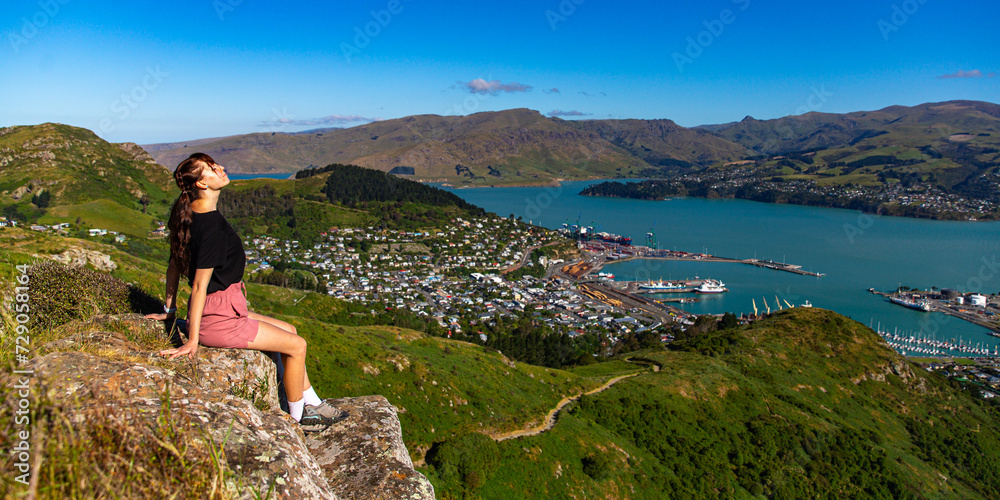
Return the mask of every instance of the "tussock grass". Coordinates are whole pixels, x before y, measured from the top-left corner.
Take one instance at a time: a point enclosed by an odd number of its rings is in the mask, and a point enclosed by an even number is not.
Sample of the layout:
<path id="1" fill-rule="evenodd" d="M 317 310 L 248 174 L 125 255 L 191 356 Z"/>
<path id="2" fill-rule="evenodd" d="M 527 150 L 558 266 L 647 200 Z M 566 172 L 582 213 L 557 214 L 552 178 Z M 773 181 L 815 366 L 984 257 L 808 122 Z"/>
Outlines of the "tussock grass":
<path id="1" fill-rule="evenodd" d="M 83 406 L 78 403 L 58 403 L 47 398 L 39 389 L 33 395 L 31 440 L 32 470 L 37 477 L 29 487 L 15 481 L 11 474 L 0 475 L 0 498 L 15 498 L 28 495 L 41 499 L 91 498 L 170 498 L 225 499 L 238 497 L 239 482 L 227 464 L 222 443 L 216 443 L 185 410 L 184 406 L 173 406 L 168 398 L 164 398 L 159 409 L 145 412 L 131 407 Z M 6 412 L 0 417 L 0 426 L 5 430 L 0 437 L 0 445 L 7 450 L 14 445 L 8 440 L 14 435 L 13 416 Z M 6 382 L 1 389 L 6 408 L 15 404 L 14 392 Z M 9 454 L 5 459 L 5 470 L 15 470 Z"/>
<path id="2" fill-rule="evenodd" d="M 39 329 L 47 329 L 59 326 L 75 319 L 87 319 L 99 314 L 123 314 L 133 312 L 155 312 L 159 304 L 159 300 L 137 287 L 104 273 L 83 268 L 74 268 L 51 261 L 38 261 L 29 267 L 31 309 L 34 326 Z"/>

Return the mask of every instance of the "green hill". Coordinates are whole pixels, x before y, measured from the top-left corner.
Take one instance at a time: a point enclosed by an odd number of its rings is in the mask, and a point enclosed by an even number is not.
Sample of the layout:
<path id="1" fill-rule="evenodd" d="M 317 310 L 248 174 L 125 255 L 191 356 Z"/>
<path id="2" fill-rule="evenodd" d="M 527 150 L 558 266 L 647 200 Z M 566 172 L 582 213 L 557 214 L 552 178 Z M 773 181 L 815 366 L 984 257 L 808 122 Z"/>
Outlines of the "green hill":
<path id="1" fill-rule="evenodd" d="M 682 127 L 669 120 L 629 120 L 580 120 L 566 123 L 585 131 L 593 132 L 602 138 L 628 151 L 653 167 L 666 167 L 668 171 L 685 171 L 712 164 L 741 158 L 753 154 L 752 150 L 703 130 Z"/>
<path id="2" fill-rule="evenodd" d="M 972 101 L 950 101 L 938 103 L 927 103 L 912 107 L 892 106 L 880 110 L 835 114 L 814 112 L 763 121 L 747 116 L 743 121 L 728 124 L 697 127 L 715 134 L 759 153 L 770 155 L 849 146 L 863 142 L 877 145 L 890 143 L 915 147 L 945 140 L 956 134 L 969 133 L 997 132 L 1000 125 L 1000 106 L 991 103 Z M 868 141 L 877 137 L 881 139 Z"/>
<path id="3" fill-rule="evenodd" d="M 903 181 L 927 181 L 945 190 L 974 198 L 994 199 L 996 195 L 991 179 L 983 177 L 996 172 L 1000 166 L 1000 105 L 974 101 L 950 101 L 909 107 L 893 106 L 876 111 L 841 114 L 813 113 L 764 121 L 748 118 L 738 123 L 711 127 L 716 134 L 762 154 L 755 159 L 772 157 L 763 165 L 772 169 L 761 172 L 761 176 L 786 175 L 788 180 L 811 179 L 823 184 L 847 184 L 875 185 Z M 774 158 L 775 154 L 788 158 Z"/>
<path id="4" fill-rule="evenodd" d="M 85 129 L 56 124 L 0 128 L 0 206 L 4 216 L 26 223 L 54 224 L 69 223 L 74 234 L 83 229 L 98 228 L 123 233 L 133 237 L 145 237 L 158 220 L 165 221 L 177 193 L 170 170 L 158 164 L 141 148 L 132 143 L 110 144 Z M 480 209 L 445 191 L 370 169 L 353 166 L 342 166 L 332 174 L 329 169 L 310 170 L 313 175 L 294 180 L 259 179 L 234 181 L 222 195 L 220 207 L 246 235 L 262 234 L 311 242 L 322 231 L 335 226 L 365 227 L 370 225 L 397 228 L 427 227 L 457 215 L 482 213 Z M 380 193 L 376 193 L 379 186 L 389 186 Z"/>
<path id="5" fill-rule="evenodd" d="M 992 498 L 1000 485 L 1000 465 L 992 457 L 1000 455 L 1000 411 L 953 386 L 939 376 L 922 371 L 884 346 L 870 329 L 824 309 L 789 309 L 758 323 L 677 343 L 674 350 L 644 355 L 662 366 L 661 371 L 631 378 L 602 393 L 586 397 L 546 435 L 499 443 L 500 460 L 476 494 L 486 498 L 562 498 L 577 497 L 654 498 L 811 498 Z M 461 491 L 462 484 L 436 484 L 437 491 Z"/>
<path id="6" fill-rule="evenodd" d="M 373 227 L 410 230 L 434 227 L 456 216 L 480 216 L 486 212 L 445 190 L 429 186 L 372 169 L 349 165 L 332 164 L 325 167 L 300 171 L 294 180 L 258 180 L 236 181 L 220 195 L 219 209 L 243 235 L 266 235 L 283 239 L 293 239 L 309 244 L 314 243 L 320 233 L 332 227 Z"/>
<path id="7" fill-rule="evenodd" d="M 0 129 L 0 205 L 4 205 L 4 216 L 33 221 L 47 208 L 49 214 L 42 219 L 42 223 L 73 222 L 79 217 L 82 225 L 120 231 L 131 235 L 144 236 L 150 228 L 150 222 L 166 211 L 174 197 L 172 176 L 168 170 L 154 161 L 142 148 L 130 143 L 109 144 L 88 130 L 64 125 L 47 123 L 35 126 L 17 126 Z"/>

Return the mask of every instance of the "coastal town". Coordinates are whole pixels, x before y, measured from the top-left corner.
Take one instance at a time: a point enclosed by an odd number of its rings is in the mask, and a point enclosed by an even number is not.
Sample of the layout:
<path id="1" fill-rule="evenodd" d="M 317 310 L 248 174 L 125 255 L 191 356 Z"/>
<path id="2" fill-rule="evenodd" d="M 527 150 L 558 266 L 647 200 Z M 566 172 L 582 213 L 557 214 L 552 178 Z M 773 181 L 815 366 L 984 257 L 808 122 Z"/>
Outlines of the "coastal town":
<path id="1" fill-rule="evenodd" d="M 451 334 L 501 317 L 516 318 L 526 315 L 572 337 L 590 332 L 608 335 L 613 343 L 620 335 L 659 328 L 664 322 L 639 308 L 617 306 L 594 297 L 568 276 L 552 276 L 566 259 L 579 255 L 576 241 L 564 239 L 558 232 L 527 225 L 515 220 L 491 215 L 483 218 L 456 218 L 443 228 L 425 231 L 383 231 L 376 228 L 332 228 L 323 235 L 321 241 L 307 248 L 297 242 L 264 237 L 245 240 L 250 281 L 257 275 L 273 272 L 276 263 L 300 265 L 313 270 L 324 293 L 351 302 L 380 302 L 433 320 Z M 678 321 L 690 321 L 685 314 L 674 314 Z"/>
<path id="2" fill-rule="evenodd" d="M 710 196 L 713 191 L 716 196 L 741 198 L 762 201 L 777 201 L 771 198 L 780 197 L 792 202 L 797 198 L 803 200 L 802 204 L 854 208 L 896 206 L 909 211 L 908 215 L 975 220 L 997 210 L 999 205 L 993 200 L 973 198 L 946 192 L 932 183 L 915 180 L 874 184 L 849 183 L 825 184 L 812 179 L 798 178 L 794 175 L 774 176 L 771 167 L 747 167 L 743 168 L 692 173 L 660 181 L 679 191 L 695 185 L 704 186 L 707 191 L 701 195 Z M 976 181 L 984 187 L 984 192 L 1000 192 L 1000 176 L 996 173 L 984 173 Z"/>

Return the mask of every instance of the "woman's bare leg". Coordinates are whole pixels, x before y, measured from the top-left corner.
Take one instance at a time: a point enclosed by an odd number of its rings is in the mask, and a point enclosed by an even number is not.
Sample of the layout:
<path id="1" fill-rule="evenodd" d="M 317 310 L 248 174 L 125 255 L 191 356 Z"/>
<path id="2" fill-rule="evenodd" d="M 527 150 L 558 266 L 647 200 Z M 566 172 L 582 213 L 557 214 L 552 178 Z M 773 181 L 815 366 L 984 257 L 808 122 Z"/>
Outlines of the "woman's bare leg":
<path id="1" fill-rule="evenodd" d="M 256 338 L 248 344 L 248 349 L 281 352 L 285 370 L 283 380 L 288 401 L 300 401 L 303 397 L 305 374 L 306 342 L 302 337 L 264 321 L 260 321 Z"/>
<path id="2" fill-rule="evenodd" d="M 249 311 L 249 317 L 255 320 L 268 323 L 276 327 L 291 333 L 297 335 L 297 329 L 292 325 L 286 322 L 251 311 Z M 311 386 L 306 369 L 304 369 L 303 382 L 302 390 L 308 390 Z M 288 389 L 286 385 L 286 395 Z"/>

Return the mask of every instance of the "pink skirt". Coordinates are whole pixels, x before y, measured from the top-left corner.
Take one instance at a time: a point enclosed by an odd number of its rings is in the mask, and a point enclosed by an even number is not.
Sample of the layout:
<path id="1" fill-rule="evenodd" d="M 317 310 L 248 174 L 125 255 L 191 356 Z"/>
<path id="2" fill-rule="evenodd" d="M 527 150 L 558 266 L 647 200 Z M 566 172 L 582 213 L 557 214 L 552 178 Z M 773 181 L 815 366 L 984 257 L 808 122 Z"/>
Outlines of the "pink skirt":
<path id="1" fill-rule="evenodd" d="M 259 325 L 258 320 L 250 319 L 245 294 L 245 288 L 242 282 L 231 284 L 227 289 L 214 292 L 207 295 L 199 329 L 199 344 L 210 347 L 247 349 L 249 343 L 256 338 Z"/>

